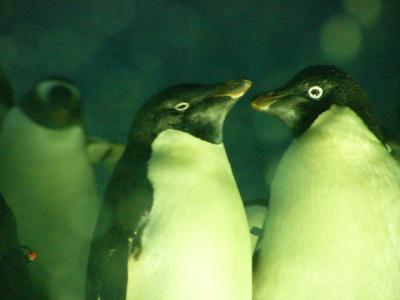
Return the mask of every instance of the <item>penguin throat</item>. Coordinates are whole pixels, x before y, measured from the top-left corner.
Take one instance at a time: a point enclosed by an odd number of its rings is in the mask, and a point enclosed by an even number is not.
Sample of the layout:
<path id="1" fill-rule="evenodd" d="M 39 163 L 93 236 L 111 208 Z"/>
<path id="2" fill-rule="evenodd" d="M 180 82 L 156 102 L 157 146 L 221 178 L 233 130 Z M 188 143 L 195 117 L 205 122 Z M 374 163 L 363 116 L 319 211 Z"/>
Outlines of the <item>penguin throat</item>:
<path id="1" fill-rule="evenodd" d="M 373 119 L 373 121 L 369 121 L 362 117 L 360 113 L 347 106 L 342 105 L 332 104 L 329 108 L 320 114 L 305 130 L 302 134 L 295 136 L 297 138 L 312 131 L 318 130 L 322 128 L 327 129 L 326 133 L 342 130 L 344 135 L 348 135 L 352 134 L 356 135 L 355 130 L 359 133 L 363 135 L 368 135 L 368 136 L 378 140 L 384 145 L 382 133 L 379 127 Z"/>
<path id="2" fill-rule="evenodd" d="M 31 101 L 30 99 L 26 99 L 21 101 L 19 105 L 20 109 L 25 113 L 27 117 L 35 123 L 48 129 L 55 130 L 60 130 L 75 126 L 76 125 L 80 126 L 82 121 L 80 116 L 80 112 L 74 112 L 66 110 L 61 108 L 57 109 L 51 109 L 48 107 L 44 107 L 35 101 Z"/>
<path id="3" fill-rule="evenodd" d="M 153 142 L 153 152 L 155 147 L 171 145 L 167 147 L 172 147 L 178 150 L 179 147 L 182 147 L 182 149 L 189 147 L 195 147 L 195 145 L 199 146 L 203 145 L 214 146 L 222 145 L 222 143 L 218 144 L 213 143 L 202 139 L 185 131 L 178 130 L 174 129 L 167 129 L 162 132 L 157 136 Z"/>

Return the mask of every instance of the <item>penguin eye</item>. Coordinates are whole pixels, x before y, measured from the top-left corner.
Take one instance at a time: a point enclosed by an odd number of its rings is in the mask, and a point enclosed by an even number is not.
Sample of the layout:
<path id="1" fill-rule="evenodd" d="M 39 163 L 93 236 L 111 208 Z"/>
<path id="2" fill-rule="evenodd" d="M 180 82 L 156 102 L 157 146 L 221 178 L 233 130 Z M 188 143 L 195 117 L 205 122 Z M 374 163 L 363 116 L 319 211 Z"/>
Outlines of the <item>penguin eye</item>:
<path id="1" fill-rule="evenodd" d="M 37 86 L 37 94 L 39 98 L 40 99 L 44 101 L 49 101 L 50 98 L 51 100 L 51 95 L 53 94 L 64 95 L 66 99 L 67 98 L 74 97 L 79 97 L 80 95 L 79 91 L 72 85 L 66 82 L 64 82 L 60 80 L 48 80 L 41 83 Z"/>
<path id="2" fill-rule="evenodd" d="M 190 106 L 190 104 L 186 102 L 182 102 L 178 103 L 177 105 L 175 105 L 174 109 L 178 111 L 183 111 L 187 110 Z"/>
<path id="3" fill-rule="evenodd" d="M 321 98 L 323 94 L 323 89 L 321 87 L 317 86 L 311 86 L 313 87 L 309 88 L 308 93 L 309 97 L 316 100 Z"/>

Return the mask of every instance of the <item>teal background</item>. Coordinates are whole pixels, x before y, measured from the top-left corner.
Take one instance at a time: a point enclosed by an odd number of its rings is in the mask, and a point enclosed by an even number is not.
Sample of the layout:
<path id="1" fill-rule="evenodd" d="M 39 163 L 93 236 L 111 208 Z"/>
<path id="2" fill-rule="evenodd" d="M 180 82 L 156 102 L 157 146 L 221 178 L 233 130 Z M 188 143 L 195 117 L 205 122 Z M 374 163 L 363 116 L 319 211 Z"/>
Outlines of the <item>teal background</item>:
<path id="1" fill-rule="evenodd" d="M 11 78 L 19 99 L 36 80 L 46 75 L 58 75 L 74 80 L 85 97 L 85 118 L 88 133 L 124 142 L 136 109 L 150 96 L 166 86 L 183 82 L 216 82 L 241 77 L 252 79 L 254 86 L 229 115 L 225 125 L 225 143 L 241 192 L 246 199 L 265 195 L 276 164 L 290 140 L 287 130 L 280 122 L 250 110 L 248 101 L 254 94 L 279 86 L 300 69 L 311 64 L 335 64 L 347 71 L 362 84 L 371 97 L 376 115 L 382 125 L 400 134 L 399 106 L 400 98 L 400 65 L 399 2 L 395 0 L 297 1 L 242 1 L 234 0 L 162 1 L 96 0 L 76 1 L 0 0 L 0 64 Z M 104 169 L 97 168 L 100 183 L 99 190 L 104 190 L 108 175 Z"/>

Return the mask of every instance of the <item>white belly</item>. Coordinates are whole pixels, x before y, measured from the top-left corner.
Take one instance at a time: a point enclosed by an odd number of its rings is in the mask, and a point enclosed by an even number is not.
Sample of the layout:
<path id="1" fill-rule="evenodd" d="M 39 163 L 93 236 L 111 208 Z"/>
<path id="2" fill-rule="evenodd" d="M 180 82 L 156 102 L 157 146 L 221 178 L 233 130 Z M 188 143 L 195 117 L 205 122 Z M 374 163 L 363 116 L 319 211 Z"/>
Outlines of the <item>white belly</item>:
<path id="1" fill-rule="evenodd" d="M 179 131 L 167 130 L 160 135 L 153 145 L 153 155 L 149 164 L 149 178 L 155 188 L 153 207 L 149 216 L 150 220 L 143 234 L 143 250 L 140 258 L 137 262 L 131 257 L 129 261 L 129 271 L 128 300 L 138 299 L 147 300 L 251 300 L 251 252 L 247 223 L 242 203 L 223 145 L 213 145 Z"/>
<path id="2" fill-rule="evenodd" d="M 266 222 L 261 255 L 254 282 L 254 300 L 307 300 L 311 299 L 334 300 L 391 300 L 400 299 L 400 177 L 399 168 L 384 148 L 351 111 L 338 108 L 321 116 L 316 125 L 291 145 L 281 162 L 272 185 L 270 208 Z"/>
<path id="3" fill-rule="evenodd" d="M 84 138 L 82 129 L 76 126 L 67 130 L 54 131 L 46 129 L 35 124 L 25 117 L 18 109 L 14 108 L 6 117 L 0 137 L 0 188 L 11 207 L 17 219 L 20 242 L 30 246 L 39 253 L 37 261 L 31 264 L 32 275 L 35 286 L 47 289 L 51 299 L 83 299 L 84 280 L 90 242 L 98 210 L 98 202 L 93 171 L 84 152 Z"/>

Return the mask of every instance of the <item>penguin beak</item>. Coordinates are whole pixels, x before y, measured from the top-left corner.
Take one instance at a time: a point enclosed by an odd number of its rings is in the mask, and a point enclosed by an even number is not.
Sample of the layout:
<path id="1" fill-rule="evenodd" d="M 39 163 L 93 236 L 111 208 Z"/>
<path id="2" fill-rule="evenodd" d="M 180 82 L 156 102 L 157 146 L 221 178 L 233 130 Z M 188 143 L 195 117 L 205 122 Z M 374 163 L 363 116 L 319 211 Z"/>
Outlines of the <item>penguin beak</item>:
<path id="1" fill-rule="evenodd" d="M 283 94 L 279 94 L 275 92 L 268 92 L 259 95 L 254 98 L 251 102 L 251 106 L 254 110 L 259 111 L 268 111 L 272 105 L 278 101 L 280 99 L 285 97 L 287 95 Z"/>
<path id="2" fill-rule="evenodd" d="M 228 97 L 234 100 L 238 100 L 239 99 L 249 90 L 252 85 L 252 81 L 245 79 L 234 79 L 236 80 L 231 80 L 217 87 L 214 97 Z"/>

